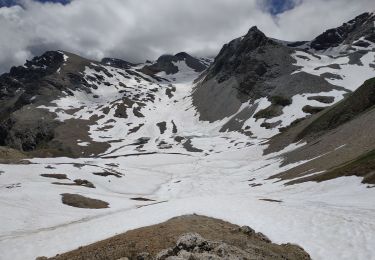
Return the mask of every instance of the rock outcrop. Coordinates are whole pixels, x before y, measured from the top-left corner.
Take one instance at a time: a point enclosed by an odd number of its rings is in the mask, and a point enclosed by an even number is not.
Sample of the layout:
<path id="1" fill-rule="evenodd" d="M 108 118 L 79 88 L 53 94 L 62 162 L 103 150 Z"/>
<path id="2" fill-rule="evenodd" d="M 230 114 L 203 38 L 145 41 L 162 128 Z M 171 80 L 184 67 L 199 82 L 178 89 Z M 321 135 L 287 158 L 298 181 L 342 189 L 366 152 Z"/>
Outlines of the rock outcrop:
<path id="1" fill-rule="evenodd" d="M 122 259 L 137 260 L 173 260 L 194 259 L 198 260 L 219 259 L 251 259 L 266 260 L 270 259 L 281 260 L 311 260 L 310 256 L 301 247 L 291 244 L 286 244 L 278 245 L 273 243 L 263 234 L 255 231 L 251 228 L 247 226 L 240 227 L 221 220 L 197 215 L 187 215 L 173 218 L 161 224 L 136 229 L 73 251 L 53 257 L 53 260 L 103 259 L 118 260 Z"/>

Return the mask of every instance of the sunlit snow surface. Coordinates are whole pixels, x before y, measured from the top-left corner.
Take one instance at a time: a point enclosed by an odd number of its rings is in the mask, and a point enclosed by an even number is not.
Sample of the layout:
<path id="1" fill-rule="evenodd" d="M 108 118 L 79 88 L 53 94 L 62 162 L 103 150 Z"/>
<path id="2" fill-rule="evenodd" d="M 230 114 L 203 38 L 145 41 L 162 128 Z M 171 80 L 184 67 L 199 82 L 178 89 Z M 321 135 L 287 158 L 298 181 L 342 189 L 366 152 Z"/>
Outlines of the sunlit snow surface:
<path id="1" fill-rule="evenodd" d="M 93 115 L 102 116 L 97 125 L 90 126 L 90 136 L 93 141 L 113 141 L 109 150 L 97 158 L 71 159 L 67 158 L 33 159 L 31 165 L 0 165 L 0 259 L 32 259 L 40 255 L 51 256 L 139 227 L 159 223 L 177 215 L 196 213 L 223 219 L 241 225 L 248 225 L 265 234 L 276 243 L 297 243 L 306 249 L 314 259 L 375 259 L 375 209 L 375 188 L 366 188 L 358 177 L 346 177 L 320 183 L 309 183 L 287 186 L 275 179 L 267 180 L 272 175 L 295 166 L 290 164 L 280 169 L 282 152 L 289 151 L 303 144 L 293 144 L 278 154 L 263 156 L 264 139 L 278 133 L 274 130 L 267 130 L 261 127 L 261 120 L 249 119 L 244 126 L 249 125 L 256 137 L 250 138 L 236 132 L 219 133 L 219 129 L 231 118 L 213 123 L 199 121 L 190 96 L 193 89 L 193 81 L 198 75 L 181 61 L 177 64 L 181 72 L 176 75 L 159 74 L 172 82 L 138 81 L 133 77 L 123 77 L 116 68 L 107 67 L 116 76 L 106 79 L 111 85 L 100 85 L 91 95 L 81 91 L 55 101 L 56 106 L 43 107 L 56 113 L 61 121 L 71 118 L 89 119 Z M 72 193 L 107 201 L 111 208 L 96 210 L 72 208 L 61 203 L 61 193 Z M 128 96 L 138 95 L 138 101 L 146 105 L 140 110 L 144 117 L 139 117 L 131 111 L 141 103 L 127 109 L 128 119 L 115 117 L 113 108 L 107 114 L 103 108 L 122 103 L 120 89 L 125 90 Z M 286 126 L 296 119 L 307 115 L 300 109 L 309 101 L 313 106 L 317 101 L 307 100 L 308 95 L 296 95 L 291 106 L 284 107 L 283 115 L 272 120 L 282 120 L 282 126 Z M 95 189 L 77 186 L 53 185 L 55 181 L 68 183 L 75 179 L 87 179 L 95 185 Z M 202 152 L 190 152 L 175 140 L 175 136 L 182 136 Z M 48 173 L 66 174 L 70 180 L 56 180 L 39 176 Z M 103 171 L 119 173 L 123 177 L 109 176 L 105 177 L 92 174 Z M 137 139 L 150 138 L 142 148 L 136 148 L 133 144 Z M 164 93 L 171 83 L 176 89 L 171 98 Z M 335 96 L 335 103 L 342 98 L 342 92 L 320 93 Z M 260 98 L 258 110 L 267 107 L 270 101 Z M 154 92 L 155 100 L 146 102 L 147 95 L 153 88 L 158 89 Z M 162 134 L 156 124 L 162 121 L 166 122 L 166 130 Z M 142 202 L 130 198 L 141 197 L 154 200 Z M 87 146 L 91 144 L 77 139 L 78 145 Z M 139 131 L 128 133 L 131 129 L 140 125 Z M 301 70 L 313 73 L 306 64 Z M 265 201 L 260 199 L 281 200 L 281 203 Z M 81 108 L 72 114 L 64 110 Z M 94 72 L 87 67 L 85 74 L 90 75 Z M 348 80 L 348 88 L 352 89 L 353 80 Z M 124 82 L 126 87 L 120 87 L 118 82 Z M 98 130 L 107 125 L 106 131 Z M 172 131 L 174 124 L 178 132 Z M 239 111 L 249 104 L 244 104 Z"/>
<path id="2" fill-rule="evenodd" d="M 368 79 L 374 77 L 375 73 L 375 59 L 374 52 L 375 44 L 362 38 L 357 41 L 362 41 L 369 44 L 367 48 L 362 47 L 341 45 L 324 51 L 312 54 L 304 51 L 296 51 L 293 56 L 296 60 L 296 65 L 302 67 L 294 73 L 297 73 L 301 71 L 318 76 L 328 72 L 333 75 L 331 78 L 327 77 L 326 80 L 331 84 L 343 87 L 349 90 L 353 91 L 363 83 L 364 79 Z M 352 54 L 352 61 L 350 61 L 350 54 Z"/>

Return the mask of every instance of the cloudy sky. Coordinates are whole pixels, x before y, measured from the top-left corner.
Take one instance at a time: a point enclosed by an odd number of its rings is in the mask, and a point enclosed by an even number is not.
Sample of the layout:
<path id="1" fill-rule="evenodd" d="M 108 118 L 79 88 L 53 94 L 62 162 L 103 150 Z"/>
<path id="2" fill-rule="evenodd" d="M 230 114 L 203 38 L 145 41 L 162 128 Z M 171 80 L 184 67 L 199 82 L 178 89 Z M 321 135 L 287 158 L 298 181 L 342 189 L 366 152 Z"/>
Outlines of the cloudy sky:
<path id="1" fill-rule="evenodd" d="M 92 59 L 100 59 L 106 56 L 121 58 L 134 62 L 141 62 L 147 59 L 156 59 L 160 54 L 186 51 L 195 55 L 212 56 L 216 54 L 223 44 L 246 33 L 251 26 L 256 25 L 270 37 L 286 40 L 309 40 L 328 28 L 335 27 L 363 12 L 375 9 L 375 0 L 71 0 L 0 0 L 0 73 L 9 70 L 10 66 L 23 64 L 25 60 L 49 50 L 61 49 L 73 52 Z"/>

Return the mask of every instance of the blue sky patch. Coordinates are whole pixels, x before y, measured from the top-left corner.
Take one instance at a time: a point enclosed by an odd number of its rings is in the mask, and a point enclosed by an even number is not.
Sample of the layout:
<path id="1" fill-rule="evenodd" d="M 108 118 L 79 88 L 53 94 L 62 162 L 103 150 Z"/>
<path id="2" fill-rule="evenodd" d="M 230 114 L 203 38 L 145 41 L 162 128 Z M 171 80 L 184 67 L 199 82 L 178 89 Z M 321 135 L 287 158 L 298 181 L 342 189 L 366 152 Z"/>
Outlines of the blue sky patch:
<path id="1" fill-rule="evenodd" d="M 301 3 L 303 1 L 301 0 L 258 0 L 258 4 L 262 7 L 264 11 L 268 12 L 272 15 L 276 15 L 292 9 L 297 5 Z"/>
<path id="2" fill-rule="evenodd" d="M 264 11 L 268 12 L 272 15 L 276 15 L 282 13 L 286 11 L 294 8 L 297 4 L 302 2 L 304 0 L 257 0 L 259 4 Z M 19 4 L 19 0 L 0 0 L 0 7 L 6 7 L 13 6 Z M 63 5 L 67 4 L 72 1 L 70 0 L 32 0 L 35 1 L 45 3 L 45 2 L 60 3 L 65 4 Z"/>
<path id="3" fill-rule="evenodd" d="M 16 5 L 20 4 L 19 3 L 19 1 L 15 0 L 0 0 L 0 7 L 8 7 Z M 71 1 L 69 0 L 33 0 L 35 1 L 44 3 L 47 2 L 58 3 L 67 4 Z"/>

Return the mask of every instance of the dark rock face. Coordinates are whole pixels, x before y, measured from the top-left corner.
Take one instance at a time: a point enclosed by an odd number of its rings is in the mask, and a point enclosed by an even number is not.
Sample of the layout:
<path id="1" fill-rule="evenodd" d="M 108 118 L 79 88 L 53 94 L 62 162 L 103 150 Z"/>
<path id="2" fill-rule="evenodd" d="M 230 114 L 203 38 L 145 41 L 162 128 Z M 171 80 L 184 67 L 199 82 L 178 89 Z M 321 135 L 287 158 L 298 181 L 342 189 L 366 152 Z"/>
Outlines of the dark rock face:
<path id="1" fill-rule="evenodd" d="M 48 78 L 53 74 L 61 67 L 64 62 L 64 55 L 60 52 L 47 52 L 41 56 L 26 62 L 24 66 L 15 67 L 11 68 L 10 72 L 0 76 L 0 145 L 7 145 L 13 148 L 25 151 L 35 150 L 37 146 L 49 141 L 54 137 L 53 129 L 58 123 L 53 121 L 53 115 L 40 109 L 26 110 L 21 108 L 38 102 L 38 96 L 44 96 L 42 104 L 57 95 L 63 86 Z"/>
<path id="2" fill-rule="evenodd" d="M 309 42 L 307 41 L 298 41 L 296 42 L 292 42 L 287 44 L 287 46 L 292 47 L 299 47 Z"/>
<path id="3" fill-rule="evenodd" d="M 191 68 L 197 72 L 201 72 L 205 70 L 208 66 L 198 59 L 193 57 L 188 54 L 184 52 L 181 52 L 175 55 L 163 55 L 159 57 L 155 64 L 150 65 L 146 65 L 142 70 L 144 71 L 148 71 L 154 74 L 164 71 L 167 75 L 174 74 L 178 73 L 178 67 L 172 63 L 175 63 L 173 62 L 185 61 L 187 66 Z"/>
<path id="4" fill-rule="evenodd" d="M 181 52 L 175 55 L 180 61 L 185 60 L 187 66 L 191 68 L 197 72 L 203 72 L 206 68 L 207 70 L 207 66 L 199 60 L 195 58 L 184 52 Z"/>
<path id="5" fill-rule="evenodd" d="M 214 121 L 219 120 L 236 112 L 243 102 L 251 98 L 255 99 L 266 95 L 268 91 L 262 85 L 270 75 L 289 73 L 290 74 L 293 70 L 291 65 L 293 61 L 287 48 L 266 37 L 257 27 L 252 27 L 246 36 L 234 40 L 223 46 L 215 60 L 207 72 L 204 81 L 198 85 L 193 95 L 193 103 L 200 114 L 201 120 Z M 277 63 L 283 63 L 284 60 L 289 65 L 275 68 Z M 211 100 L 213 96 L 217 100 Z"/>
<path id="6" fill-rule="evenodd" d="M 23 151 L 34 151 L 38 146 L 42 146 L 54 138 L 54 129 L 60 124 L 54 120 L 53 116 L 49 113 L 40 109 L 37 109 L 33 111 L 27 111 L 22 109 L 12 114 L 9 118 L 0 124 L 0 145 L 4 145 Z"/>
<path id="7" fill-rule="evenodd" d="M 310 45 L 313 49 L 318 50 L 324 50 L 329 48 L 338 46 L 339 44 L 344 43 L 353 44 L 353 41 L 363 37 L 367 40 L 375 42 L 375 32 L 374 23 L 375 17 L 370 13 L 364 13 L 337 28 L 327 30 L 322 34 L 317 37 L 312 41 Z"/>
<path id="8" fill-rule="evenodd" d="M 244 37 L 236 39 L 225 45 L 219 53 L 211 67 L 207 71 L 204 80 L 198 84 L 193 95 L 193 103 L 200 115 L 200 119 L 206 121 L 216 121 L 232 115 L 237 112 L 243 102 L 253 101 L 263 97 L 271 98 L 275 96 L 279 98 L 277 106 L 280 107 L 290 104 L 290 98 L 296 94 L 309 93 L 316 93 L 333 89 L 337 89 L 337 87 L 330 84 L 321 77 L 302 72 L 294 74 L 291 74 L 299 68 L 294 65 L 295 61 L 292 55 L 295 51 L 295 47 L 290 47 L 269 38 L 256 27 L 252 27 Z M 242 114 L 241 121 L 248 119 L 253 115 L 249 109 L 246 116 Z"/>
<path id="9" fill-rule="evenodd" d="M 51 91 L 51 88 L 57 88 L 59 87 L 55 82 L 42 80 L 46 77 L 56 72 L 63 63 L 64 61 L 64 57 L 62 53 L 58 52 L 46 52 L 45 54 L 30 61 L 26 62 L 25 66 L 12 67 L 9 73 L 6 73 L 0 76 L 0 120 L 6 118 L 9 114 L 25 105 L 32 103 L 32 98 L 37 95 L 39 95 L 43 92 L 47 92 Z"/>
<path id="10" fill-rule="evenodd" d="M 10 77 L 16 78 L 19 80 L 35 80 L 54 73 L 60 68 L 64 61 L 63 53 L 55 51 L 48 51 L 41 56 L 33 58 L 31 61 L 27 61 L 24 66 L 12 67 L 9 74 Z"/>
<path id="11" fill-rule="evenodd" d="M 68 54 L 70 58 L 66 61 L 64 57 L 65 53 L 58 51 L 49 51 L 38 57 L 26 62 L 24 66 L 15 67 L 11 68 L 10 72 L 0 76 L 0 145 L 8 146 L 23 151 L 33 151 L 40 148 L 51 148 L 50 141 L 54 139 L 56 128 L 60 126 L 61 122 L 55 120 L 56 115 L 44 109 L 37 108 L 40 106 L 47 105 L 53 100 L 55 100 L 65 95 L 69 95 L 75 90 L 80 90 L 90 93 L 93 86 L 84 79 L 83 72 L 86 66 L 93 66 L 90 61 L 84 59 L 73 54 Z M 53 146 L 58 149 L 59 145 L 54 144 Z M 100 67 L 96 67 L 93 69 L 100 69 Z"/>
<path id="12" fill-rule="evenodd" d="M 160 131 L 160 134 L 164 134 L 164 132 L 165 132 L 167 128 L 166 123 L 165 121 L 161 122 L 160 122 L 156 124 L 158 127 Z"/>
<path id="13" fill-rule="evenodd" d="M 366 48 L 370 46 L 370 43 L 362 41 L 363 40 L 360 40 L 352 44 L 355 46 L 362 47 Z"/>
<path id="14" fill-rule="evenodd" d="M 167 74 L 174 74 L 178 72 L 178 67 L 173 64 L 172 62 L 174 61 L 178 61 L 179 60 L 174 57 L 176 56 L 168 55 L 164 55 L 160 57 L 159 57 L 156 63 L 150 66 L 146 66 L 155 74 L 163 71 Z"/>
<path id="15" fill-rule="evenodd" d="M 268 64 L 266 62 L 262 57 L 268 48 L 276 47 L 277 45 L 275 42 L 268 38 L 256 27 L 252 27 L 245 37 L 236 39 L 225 45 L 220 51 L 206 78 L 208 80 L 216 76 L 218 83 L 224 82 L 232 76 L 242 75 L 251 70 L 251 75 L 246 75 L 248 79 L 251 79 L 247 86 L 242 86 L 241 90 L 246 91 L 246 87 L 250 87 L 258 79 L 267 73 Z"/>

